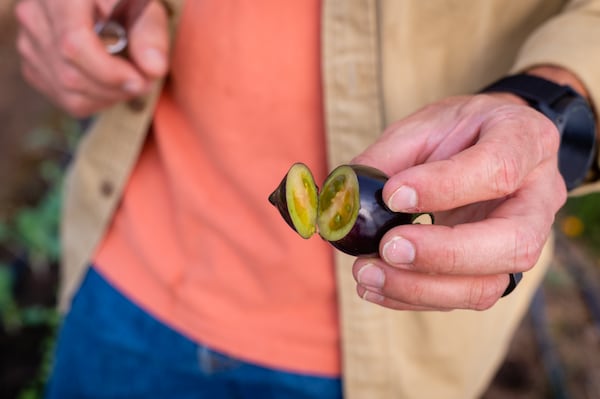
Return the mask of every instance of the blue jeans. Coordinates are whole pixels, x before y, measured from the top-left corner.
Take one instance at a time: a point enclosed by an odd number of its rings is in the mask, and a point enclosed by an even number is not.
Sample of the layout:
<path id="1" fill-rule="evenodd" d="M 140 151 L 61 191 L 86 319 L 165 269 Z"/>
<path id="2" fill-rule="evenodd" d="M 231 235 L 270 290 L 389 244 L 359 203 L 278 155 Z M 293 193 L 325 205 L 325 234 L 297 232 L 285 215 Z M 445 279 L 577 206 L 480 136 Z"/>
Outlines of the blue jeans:
<path id="1" fill-rule="evenodd" d="M 236 359 L 197 344 L 158 321 L 123 296 L 106 282 L 92 267 L 91 268 L 73 302 L 71 310 L 65 319 L 58 338 L 52 373 L 46 392 L 47 399 L 92 398 L 167 398 L 172 399 L 205 398 L 342 398 L 341 379 L 291 373 L 263 367 Z"/>

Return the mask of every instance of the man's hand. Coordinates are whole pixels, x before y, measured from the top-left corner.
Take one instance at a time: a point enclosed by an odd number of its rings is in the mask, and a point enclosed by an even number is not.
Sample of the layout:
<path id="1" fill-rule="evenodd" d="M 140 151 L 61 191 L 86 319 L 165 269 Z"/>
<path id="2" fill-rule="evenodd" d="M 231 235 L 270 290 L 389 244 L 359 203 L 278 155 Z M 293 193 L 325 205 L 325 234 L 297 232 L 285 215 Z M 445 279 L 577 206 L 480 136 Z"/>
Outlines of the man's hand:
<path id="1" fill-rule="evenodd" d="M 557 166 L 557 153 L 560 139 L 554 124 L 540 113 L 527 106 L 517 97 L 506 94 L 492 94 L 450 98 L 429 106 L 390 127 L 377 142 L 353 161 L 374 166 L 391 176 L 383 191 L 384 200 L 392 210 L 410 212 L 432 212 L 435 216 L 435 225 L 406 225 L 391 229 L 380 242 L 381 258 L 358 258 L 353 268 L 358 294 L 365 299 L 390 308 L 416 310 L 487 309 L 499 299 L 507 287 L 510 273 L 523 272 L 534 266 L 550 232 L 556 213 L 566 200 L 566 188 Z"/>
<path id="2" fill-rule="evenodd" d="M 168 67 L 168 47 L 167 16 L 163 6 L 156 2 L 151 2 L 133 25 L 128 27 L 129 45 L 129 59 L 108 54 L 102 42 L 94 31 L 96 17 L 107 13 L 115 0 L 21 0 L 16 7 L 16 15 L 20 25 L 17 46 L 22 58 L 22 72 L 27 81 L 72 115 L 79 117 L 85 117 L 120 101 L 144 94 L 149 90 L 153 81 L 165 75 Z"/>

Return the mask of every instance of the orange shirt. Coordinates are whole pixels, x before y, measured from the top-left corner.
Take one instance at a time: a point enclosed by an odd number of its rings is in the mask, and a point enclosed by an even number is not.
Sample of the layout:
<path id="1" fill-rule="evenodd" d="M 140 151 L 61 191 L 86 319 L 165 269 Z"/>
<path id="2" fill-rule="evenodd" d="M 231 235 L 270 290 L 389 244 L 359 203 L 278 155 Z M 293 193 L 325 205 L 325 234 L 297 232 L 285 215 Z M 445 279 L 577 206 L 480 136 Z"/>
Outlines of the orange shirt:
<path id="1" fill-rule="evenodd" d="M 295 371 L 331 375 L 340 374 L 339 335 L 332 249 L 317 237 L 305 241 L 292 231 L 266 199 L 292 163 L 299 160 L 309 165 L 320 183 L 326 175 L 324 132 L 320 81 L 319 32 L 319 0 L 285 2 L 278 0 L 187 1 L 174 49 L 172 76 L 159 101 L 153 127 L 126 188 L 124 198 L 94 259 L 98 271 L 141 307 L 188 337 L 214 348 L 254 363 Z"/>

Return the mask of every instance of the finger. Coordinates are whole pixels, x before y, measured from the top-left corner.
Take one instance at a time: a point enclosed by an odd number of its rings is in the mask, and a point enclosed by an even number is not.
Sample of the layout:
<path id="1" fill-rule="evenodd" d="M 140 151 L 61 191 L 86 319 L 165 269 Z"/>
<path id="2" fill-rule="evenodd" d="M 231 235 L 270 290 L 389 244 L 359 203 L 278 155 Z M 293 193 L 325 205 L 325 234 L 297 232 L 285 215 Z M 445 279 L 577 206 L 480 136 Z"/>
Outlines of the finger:
<path id="1" fill-rule="evenodd" d="M 143 13 L 129 29 L 129 55 L 136 66 L 147 76 L 151 78 L 160 78 L 166 74 L 168 66 L 169 38 L 167 13 L 164 7 L 158 2 L 151 2 L 145 9 Z"/>
<path id="2" fill-rule="evenodd" d="M 382 240 L 382 259 L 388 264 L 400 269 L 427 273 L 453 275 L 479 275 L 504 274 L 529 270 L 536 262 L 540 255 L 547 237 L 547 231 L 541 232 L 523 223 L 501 218 L 491 218 L 481 222 L 464 224 L 453 227 L 431 225 L 421 226 L 418 232 L 410 229 L 396 229 Z"/>
<path id="3" fill-rule="evenodd" d="M 102 17 L 106 17 L 113 8 L 117 2 L 119 0 L 96 0 L 96 4 L 97 10 Z"/>
<path id="4" fill-rule="evenodd" d="M 86 76 L 100 85 L 132 95 L 139 95 L 144 93 L 150 88 L 150 82 L 129 62 L 123 58 L 109 55 L 99 39 L 93 31 L 84 30 L 80 30 L 70 34 L 63 42 L 61 54 L 64 62 L 72 65 L 81 71 L 82 75 Z"/>
<path id="5" fill-rule="evenodd" d="M 526 107 L 520 106 L 513 106 L 497 113 L 503 117 L 495 117 L 482 124 L 478 140 L 474 145 L 447 158 L 422 164 L 402 171 L 391 177 L 384 187 L 383 194 L 384 200 L 392 210 L 416 212 L 445 210 L 457 208 L 468 204 L 503 197 L 515 191 L 531 171 L 542 162 L 550 157 L 556 156 L 559 140 L 559 136 L 554 125 L 546 118 Z"/>
<path id="6" fill-rule="evenodd" d="M 35 68 L 26 61 L 21 61 L 21 73 L 27 83 L 45 95 L 49 98 L 53 98 L 54 93 L 51 87 L 47 84 L 45 80 L 40 78 L 40 74 L 36 70 Z"/>
<path id="7" fill-rule="evenodd" d="M 40 5 L 38 1 L 25 0 L 18 3 L 15 9 L 15 14 L 20 26 L 16 42 L 17 47 L 25 73 L 24 75 L 30 83 L 48 95 L 55 95 L 58 80 L 54 74 L 56 59 L 56 53 L 53 48 L 52 39 L 52 32 L 50 28 L 50 22 Z"/>
<path id="8" fill-rule="evenodd" d="M 82 118 L 91 115 L 112 104 L 114 100 L 107 98 L 101 98 L 85 93 L 74 91 L 65 91 L 63 88 L 59 89 L 47 82 L 52 81 L 42 77 L 44 74 L 37 69 L 37 64 L 33 64 L 23 61 L 21 65 L 22 74 L 27 82 L 44 94 L 57 105 L 73 116 Z"/>
<path id="9" fill-rule="evenodd" d="M 378 140 L 355 158 L 352 162 L 364 164 L 378 168 L 390 176 L 415 165 L 430 161 L 445 159 L 471 145 L 478 133 L 481 116 L 485 112 L 482 105 L 469 100 L 473 96 L 448 98 L 427 106 L 388 127 Z"/>
<path id="10" fill-rule="evenodd" d="M 481 220 L 452 226 L 436 225 L 409 225 L 396 227 L 385 234 L 380 243 L 380 252 L 383 259 L 389 264 L 398 268 L 426 273 L 466 275 L 506 274 L 526 271 L 535 265 L 542 251 L 553 223 L 555 214 L 564 202 L 566 195 L 562 178 L 558 174 L 553 178 L 544 180 L 536 176 L 532 176 L 532 183 L 520 190 L 516 194 L 499 205 Z"/>
<path id="11" fill-rule="evenodd" d="M 353 266 L 353 275 L 358 284 L 362 289 L 357 288 L 358 292 L 363 292 L 363 298 L 387 307 L 398 308 L 414 307 L 429 308 L 439 310 L 464 309 L 484 310 L 493 306 L 506 290 L 510 280 L 508 275 L 470 276 L 453 276 L 424 274 L 392 268 L 377 260 L 362 260 L 358 259 Z M 372 276 L 380 273 L 382 277 Z M 370 292 L 365 296 L 363 290 Z"/>
<path id="12" fill-rule="evenodd" d="M 62 98 L 62 102 L 72 114 L 86 117 L 89 110 L 98 111 L 108 106 L 131 97 L 128 93 L 124 93 L 122 90 L 103 85 L 90 77 L 86 76 L 79 70 L 72 66 L 67 64 L 62 66 L 56 74 L 57 83 L 61 85 L 57 94 Z"/>
<path id="13" fill-rule="evenodd" d="M 449 311 L 453 309 L 437 308 L 438 307 L 420 306 L 414 305 L 398 301 L 385 297 L 380 293 L 375 290 L 371 291 L 363 286 L 357 284 L 356 291 L 359 297 L 366 301 L 396 310 L 413 311 Z"/>
<path id="14" fill-rule="evenodd" d="M 50 24 L 52 35 L 51 37 L 53 41 L 60 40 L 65 35 L 72 31 L 77 31 L 81 29 L 92 29 L 94 24 L 97 10 L 97 6 L 93 0 L 82 0 L 77 2 L 57 1 L 37 1 Z"/>
<path id="15" fill-rule="evenodd" d="M 79 93 L 73 92 L 57 91 L 56 88 L 48 84 L 47 80 L 40 78 L 41 74 L 33 66 L 24 61 L 21 66 L 22 73 L 27 82 L 44 94 L 59 106 L 70 114 L 76 117 L 86 117 L 93 114 L 111 104 L 112 100 L 100 99 Z"/>
<path id="16" fill-rule="evenodd" d="M 426 139 L 427 134 L 435 128 L 430 122 L 430 118 L 419 119 L 420 112 L 417 114 L 395 123 L 388 127 L 378 139 L 365 150 L 351 161 L 352 163 L 368 165 L 379 169 L 390 176 L 398 172 L 425 161 L 427 152 Z M 419 135 L 414 133 L 419 131 Z"/>
<path id="17" fill-rule="evenodd" d="M 64 109 L 71 115 L 78 118 L 84 118 L 94 114 L 114 104 L 114 101 L 107 100 L 91 97 L 85 94 L 74 92 L 62 93 L 58 101 L 60 106 Z"/>
<path id="18" fill-rule="evenodd" d="M 53 87 L 49 82 L 52 82 L 52 76 L 51 69 L 48 65 L 41 62 L 43 47 L 39 42 L 38 37 L 40 31 L 42 37 L 48 32 L 45 17 L 36 3 L 29 1 L 23 1 L 18 3 L 15 9 L 15 14 L 20 25 L 16 40 L 16 48 L 20 58 L 21 73 L 27 83 L 52 99 L 55 93 Z M 35 25 L 36 29 L 32 29 Z"/>
<path id="19" fill-rule="evenodd" d="M 36 0 L 22 0 L 17 3 L 14 10 L 16 19 L 19 23 L 19 33 L 27 34 L 32 44 L 38 51 L 42 51 L 52 43 L 52 34 L 47 17 L 43 10 Z"/>

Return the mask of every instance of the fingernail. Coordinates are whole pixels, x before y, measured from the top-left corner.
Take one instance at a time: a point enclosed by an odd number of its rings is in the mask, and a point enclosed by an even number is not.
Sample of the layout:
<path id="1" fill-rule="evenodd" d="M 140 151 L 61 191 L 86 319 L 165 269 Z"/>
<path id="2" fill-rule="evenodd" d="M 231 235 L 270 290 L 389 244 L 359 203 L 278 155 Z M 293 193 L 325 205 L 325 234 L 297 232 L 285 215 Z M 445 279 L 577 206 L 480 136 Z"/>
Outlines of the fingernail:
<path id="1" fill-rule="evenodd" d="M 360 284 L 366 287 L 374 288 L 379 289 L 383 287 L 385 282 L 385 276 L 383 270 L 377 267 L 372 264 L 366 264 L 358 271 L 357 275 L 357 279 Z"/>
<path id="2" fill-rule="evenodd" d="M 122 88 L 127 92 L 133 94 L 139 94 L 143 91 L 144 87 L 144 83 L 136 79 L 132 80 L 126 81 Z"/>
<path id="3" fill-rule="evenodd" d="M 362 296 L 362 299 L 369 302 L 374 303 L 383 303 L 384 299 L 385 299 L 383 295 L 371 291 L 365 290 L 365 291 Z"/>
<path id="4" fill-rule="evenodd" d="M 383 257 L 386 262 L 390 264 L 400 265 L 404 265 L 409 264 L 413 262 L 415 257 L 415 251 L 414 247 L 410 241 L 400 237 L 396 237 L 384 244 L 383 251 Z"/>
<path id="5" fill-rule="evenodd" d="M 411 210 L 417 207 L 417 200 L 418 200 L 416 191 L 412 188 L 407 186 L 402 186 L 392 194 L 389 200 L 388 207 L 389 205 L 390 209 L 397 212 L 402 211 Z"/>
<path id="6" fill-rule="evenodd" d="M 158 74 L 163 73 L 166 68 L 166 58 L 162 52 L 154 48 L 147 48 L 144 53 L 144 61 L 148 69 Z"/>

